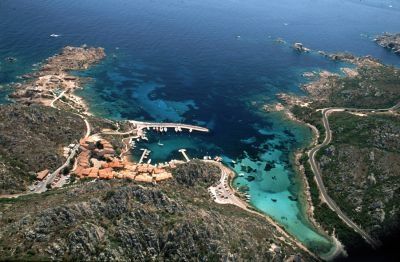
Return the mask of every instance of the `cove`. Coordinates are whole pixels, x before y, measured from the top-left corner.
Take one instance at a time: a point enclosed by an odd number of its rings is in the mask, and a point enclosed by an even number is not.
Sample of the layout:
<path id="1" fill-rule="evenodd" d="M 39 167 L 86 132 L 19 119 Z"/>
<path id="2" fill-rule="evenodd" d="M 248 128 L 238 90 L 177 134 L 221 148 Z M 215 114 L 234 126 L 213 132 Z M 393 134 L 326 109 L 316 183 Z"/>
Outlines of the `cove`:
<path id="1" fill-rule="evenodd" d="M 233 184 L 238 187 L 247 186 L 251 204 L 260 211 L 273 218 L 295 237 L 308 246 L 325 253 L 331 246 L 329 239 L 315 230 L 301 211 L 304 207 L 300 199 L 302 189 L 290 159 L 293 152 L 309 143 L 311 132 L 304 126 L 285 120 L 282 115 L 263 112 L 262 105 L 276 101 L 276 94 L 282 92 L 303 95 L 300 87 L 306 80 L 301 76 L 303 72 L 314 70 L 338 71 L 342 65 L 314 54 L 297 54 L 290 47 L 293 42 L 302 42 L 306 47 L 329 52 L 348 51 L 357 55 L 371 55 L 391 64 L 398 64 L 398 58 L 377 46 L 372 40 L 375 35 L 385 31 L 397 31 L 400 26 L 398 1 L 391 1 L 391 9 L 380 1 L 326 0 L 317 1 L 307 0 L 239 0 L 235 1 L 189 0 L 106 0 L 102 1 L 56 0 L 2 0 L 0 8 L 0 86 L 1 103 L 6 102 L 7 84 L 18 81 L 17 77 L 35 68 L 35 64 L 56 53 L 66 45 L 88 45 L 105 47 L 108 57 L 103 63 L 82 75 L 91 79 L 79 93 L 88 101 L 91 111 L 96 115 L 113 119 L 140 119 L 152 121 L 176 121 L 207 126 L 213 131 L 209 134 L 150 134 L 150 141 L 139 145 L 150 149 L 153 163 L 181 157 L 177 150 L 185 147 L 189 156 L 201 158 L 205 155 L 220 155 L 239 175 Z M 6 63 L 5 58 L 10 56 L 18 58 L 14 64 Z M 276 38 L 283 38 L 287 44 L 277 43 Z M 59 38 L 50 38 L 50 34 L 60 34 Z"/>

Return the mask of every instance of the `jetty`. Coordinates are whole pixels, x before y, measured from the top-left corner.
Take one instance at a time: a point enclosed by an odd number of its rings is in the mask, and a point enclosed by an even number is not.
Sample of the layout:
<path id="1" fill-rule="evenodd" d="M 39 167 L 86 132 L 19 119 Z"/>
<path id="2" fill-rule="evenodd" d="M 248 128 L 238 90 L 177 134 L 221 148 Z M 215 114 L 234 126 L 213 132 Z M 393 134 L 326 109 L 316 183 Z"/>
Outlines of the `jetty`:
<path id="1" fill-rule="evenodd" d="M 184 157 L 188 163 L 190 160 L 187 154 L 186 153 L 186 149 L 180 149 L 179 152 L 181 152 Z"/>
<path id="2" fill-rule="evenodd" d="M 139 161 L 139 163 L 140 165 L 147 156 L 150 152 L 149 150 L 145 149 L 140 149 L 144 151 L 143 152 Z"/>
<path id="3" fill-rule="evenodd" d="M 136 127 L 137 131 L 138 130 L 148 129 L 146 130 L 153 129 L 158 130 L 162 132 L 165 131 L 165 132 L 169 129 L 167 128 L 173 129 L 177 132 L 182 131 L 182 129 L 186 129 L 190 132 L 195 131 L 203 132 L 207 132 L 211 131 L 209 129 L 204 127 L 186 124 L 178 123 L 167 123 L 147 122 L 137 121 L 133 120 L 129 120 L 129 123 Z"/>

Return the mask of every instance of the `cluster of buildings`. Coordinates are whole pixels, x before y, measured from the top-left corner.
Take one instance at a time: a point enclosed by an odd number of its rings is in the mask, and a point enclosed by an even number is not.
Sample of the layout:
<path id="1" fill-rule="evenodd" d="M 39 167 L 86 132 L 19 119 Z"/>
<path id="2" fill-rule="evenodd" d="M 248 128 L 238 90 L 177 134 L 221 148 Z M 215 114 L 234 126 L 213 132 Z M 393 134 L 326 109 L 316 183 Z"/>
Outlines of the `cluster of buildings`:
<path id="1" fill-rule="evenodd" d="M 109 141 L 92 136 L 81 140 L 80 143 L 80 152 L 76 161 L 76 167 L 73 172 L 77 177 L 82 178 L 88 177 L 90 178 L 111 179 L 115 178 L 120 179 L 126 178 L 142 182 L 156 182 L 168 179 L 172 177 L 172 174 L 168 172 L 163 168 L 148 164 L 137 164 L 121 160 L 115 156 L 115 150 Z M 173 167 L 173 163 L 169 166 Z"/>
<path id="2" fill-rule="evenodd" d="M 116 176 L 116 178 L 125 178 L 134 180 L 140 182 L 157 182 L 172 178 L 172 174 L 171 173 L 166 171 L 164 168 L 160 168 L 153 165 L 147 164 L 140 164 L 128 163 L 130 164 L 126 164 L 125 169 L 120 172 Z"/>

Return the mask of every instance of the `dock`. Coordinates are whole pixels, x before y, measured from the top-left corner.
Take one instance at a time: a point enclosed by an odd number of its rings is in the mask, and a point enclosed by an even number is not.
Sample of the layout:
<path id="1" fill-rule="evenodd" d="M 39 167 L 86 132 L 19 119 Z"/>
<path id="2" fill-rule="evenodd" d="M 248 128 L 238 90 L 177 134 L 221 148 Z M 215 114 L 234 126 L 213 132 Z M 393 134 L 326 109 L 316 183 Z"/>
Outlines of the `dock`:
<path id="1" fill-rule="evenodd" d="M 195 131 L 203 132 L 207 132 L 211 131 L 207 128 L 199 126 L 185 124 L 177 123 L 164 123 L 150 122 L 146 122 L 130 120 L 129 122 L 137 128 L 135 129 L 145 129 L 149 130 L 150 129 L 154 129 L 166 132 L 168 128 L 173 129 L 177 132 L 183 130 L 181 129 L 185 129 L 190 132 Z"/>
<path id="2" fill-rule="evenodd" d="M 150 152 L 150 150 L 144 149 L 140 149 L 144 151 L 143 152 L 139 161 L 139 163 L 140 165 L 147 156 Z"/>
<path id="3" fill-rule="evenodd" d="M 186 161 L 187 162 L 191 161 L 190 160 L 187 154 L 186 153 L 186 149 L 180 149 L 179 152 L 181 152 L 184 157 Z"/>

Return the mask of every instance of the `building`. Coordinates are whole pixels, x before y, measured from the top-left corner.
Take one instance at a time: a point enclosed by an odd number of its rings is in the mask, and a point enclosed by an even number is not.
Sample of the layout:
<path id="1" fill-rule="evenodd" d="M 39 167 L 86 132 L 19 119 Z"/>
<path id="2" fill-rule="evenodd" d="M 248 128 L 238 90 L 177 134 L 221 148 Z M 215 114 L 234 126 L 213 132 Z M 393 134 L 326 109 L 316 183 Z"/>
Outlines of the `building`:
<path id="1" fill-rule="evenodd" d="M 39 172 L 38 171 L 36 178 L 41 181 L 49 174 L 49 170 L 47 169 L 44 170 Z"/>

